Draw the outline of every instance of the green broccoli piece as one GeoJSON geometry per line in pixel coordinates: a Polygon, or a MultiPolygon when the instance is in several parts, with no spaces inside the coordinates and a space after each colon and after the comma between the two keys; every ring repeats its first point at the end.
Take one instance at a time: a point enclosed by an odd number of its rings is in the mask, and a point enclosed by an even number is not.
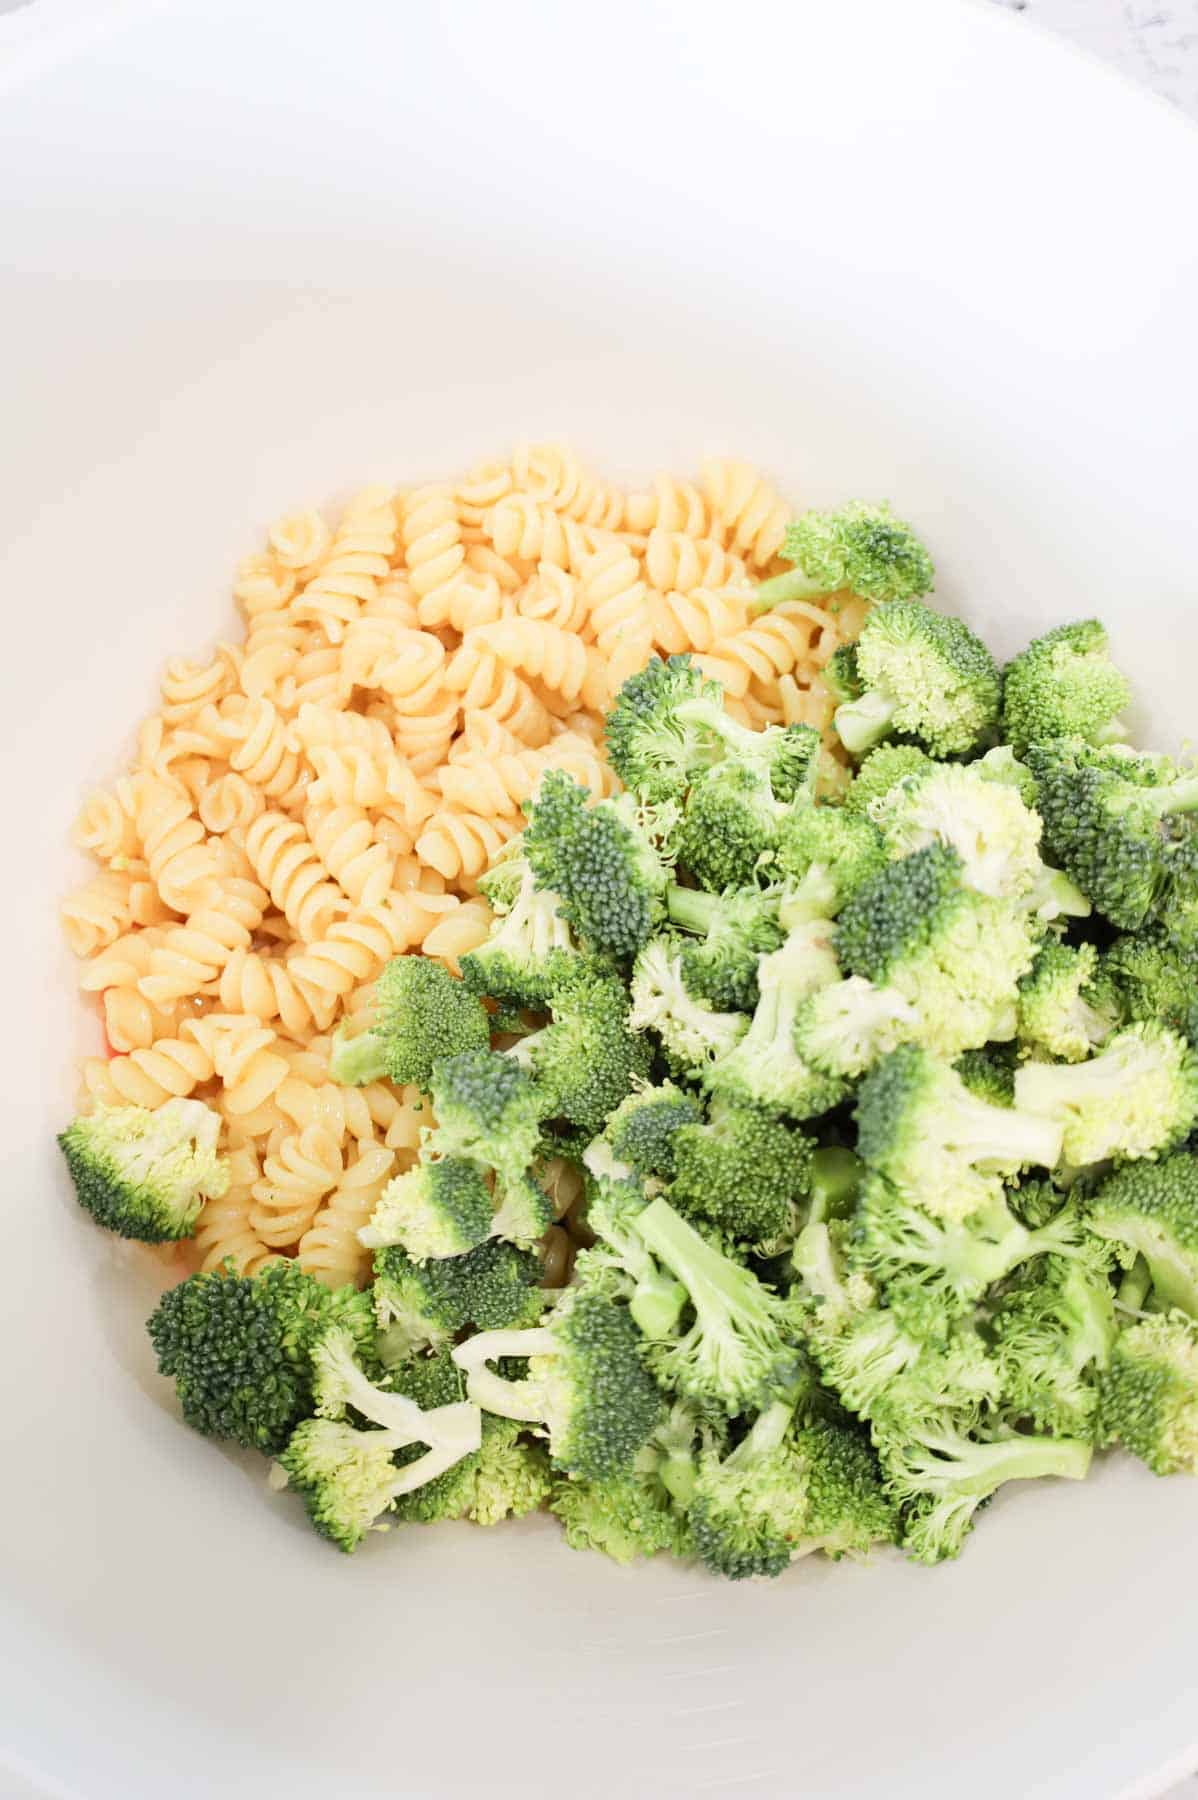
{"type": "Polygon", "coordinates": [[[699,1426],[686,1408],[677,1404],[637,1453],[631,1470],[599,1480],[584,1480],[576,1476],[560,1477],[555,1483],[549,1507],[563,1525],[567,1543],[575,1550],[598,1550],[622,1565],[663,1552],[678,1557],[688,1557],[693,1551],[685,1510],[694,1481],[693,1447],[699,1426]],[[679,1491],[688,1497],[679,1503],[679,1491]]]}
{"type": "Polygon", "coordinates": [[[855,1151],[843,1146],[827,1145],[816,1149],[810,1158],[808,1222],[820,1222],[850,1217],[865,1173],[865,1166],[855,1151]]]}
{"type": "Polygon", "coordinates": [[[796,1559],[819,1550],[832,1557],[866,1553],[872,1545],[896,1540],[896,1512],[883,1491],[876,1460],[865,1440],[842,1426],[823,1422],[793,1429],[793,1404],[781,1398],[764,1410],[740,1444],[722,1460],[711,1451],[701,1457],[690,1519],[695,1546],[707,1569],[730,1579],[779,1575],[796,1559]]]}
{"type": "Polygon", "coordinates": [[[1044,867],[1039,852],[1041,821],[1024,802],[1016,788],[983,778],[974,766],[946,764],[906,776],[870,805],[869,816],[880,829],[890,857],[903,857],[937,842],[955,851],[961,860],[963,882],[981,893],[1003,898],[1018,899],[1033,894],[1044,867]]]}
{"type": "Polygon", "coordinates": [[[1129,1021],[1157,1022],[1187,1036],[1198,988],[1198,948],[1188,930],[1179,931],[1172,921],[1151,924],[1137,934],[1118,936],[1102,957],[1102,969],[1129,1021]]]}
{"type": "Polygon", "coordinates": [[[877,826],[865,815],[839,806],[821,805],[792,810],[782,821],[779,832],[775,864],[785,880],[806,884],[816,871],[828,885],[828,898],[824,909],[829,916],[840,910],[854,892],[883,869],[887,861],[886,846],[877,826]]]}
{"type": "Polygon", "coordinates": [[[662,1414],[662,1397],[642,1362],[640,1337],[627,1309],[600,1289],[581,1286],[567,1289],[541,1327],[525,1331],[502,1330],[477,1334],[453,1350],[454,1361],[466,1372],[469,1397],[491,1414],[545,1425],[555,1468],[595,1481],[629,1470],[662,1414]],[[522,1380],[507,1380],[486,1365],[507,1356],[529,1358],[527,1374],[522,1380]]]}
{"type": "Polygon", "coordinates": [[[966,1087],[975,1097],[995,1106],[1010,1107],[1014,1105],[1014,1089],[1015,1061],[1009,1045],[972,1049],[958,1057],[953,1066],[966,1087]]]}
{"type": "Polygon", "coordinates": [[[667,833],[674,820],[666,814],[656,817],[639,808],[629,794],[588,806],[589,792],[560,769],[548,770],[529,809],[529,823],[524,834],[524,851],[539,888],[555,893],[560,914],[592,951],[622,959],[632,958],[664,918],[664,896],[670,877],[669,864],[655,843],[656,834],[667,833]]]}
{"type": "Polygon", "coordinates": [[[930,556],[910,525],[895,516],[887,504],[856,501],[831,512],[808,511],[787,528],[780,554],[794,568],[759,585],[754,598],[754,611],[762,611],[793,600],[823,598],[846,589],[871,603],[913,601],[931,590],[935,573],[930,556]]]}
{"type": "Polygon", "coordinates": [[[671,1180],[676,1173],[675,1146],[676,1136],[681,1127],[698,1124],[702,1117],[701,1109],[691,1097],[667,1081],[658,1086],[641,1086],[628,1095],[607,1121],[605,1134],[615,1158],[628,1166],[639,1176],[671,1180]]]}
{"type": "Polygon", "coordinates": [[[730,760],[697,775],[688,795],[676,839],[679,860],[703,889],[715,894],[746,886],[763,870],[772,866],[778,846],[780,826],[789,808],[773,796],[767,772],[730,760]]]}
{"type": "Polygon", "coordinates": [[[636,960],[631,978],[629,1024],[630,1030],[655,1032],[675,1069],[688,1072],[698,1070],[732,1048],[748,1028],[748,1021],[743,1014],[716,1011],[707,1000],[690,992],[683,974],[682,949],[667,938],[656,938],[646,945],[636,960]]]}
{"type": "Polygon", "coordinates": [[[531,1166],[540,1136],[542,1120],[552,1111],[551,1100],[513,1057],[485,1049],[465,1052],[439,1062],[433,1073],[431,1095],[436,1124],[425,1136],[424,1154],[449,1158],[464,1158],[496,1173],[502,1183],[517,1183],[531,1166]]]}
{"type": "Polygon", "coordinates": [[[1034,641],[1005,667],[1003,682],[1002,732],[1005,739],[1020,753],[1029,744],[1074,736],[1095,745],[1121,740],[1125,731],[1117,715],[1130,701],[1131,689],[1126,677],[1110,662],[1107,630],[1095,619],[1059,626],[1034,641]]]}
{"type": "Polygon", "coordinates": [[[799,1057],[825,1076],[853,1079],[918,1032],[918,1019],[912,1006],[896,990],[877,987],[857,975],[819,989],[802,1003],[795,1020],[794,1037],[799,1057]]]}
{"type": "Polygon", "coordinates": [[[1146,1260],[1155,1293],[1164,1304],[1198,1317],[1198,1157],[1181,1151],[1153,1162],[1139,1162],[1117,1171],[1088,1199],[1085,1219],[1092,1233],[1118,1247],[1123,1259],[1129,1266],[1138,1254],[1146,1260]]]}
{"type": "Polygon", "coordinates": [[[862,689],[857,669],[855,643],[841,643],[820,672],[823,685],[837,705],[860,697],[862,689]]]}
{"type": "Polygon", "coordinates": [[[709,1002],[718,1012],[750,1011],[758,999],[757,965],[761,957],[780,947],[786,933],[778,918],[782,890],[751,888],[719,894],[672,885],[667,894],[669,921],[697,938],[680,941],[678,947],[682,976],[689,992],[709,1002]]]}
{"type": "Polygon", "coordinates": [[[185,1421],[201,1433],[274,1454],[282,1449],[295,1425],[314,1409],[312,1348],[331,1326],[343,1327],[364,1351],[373,1343],[374,1325],[369,1296],[348,1287],[332,1291],[302,1271],[294,1261],[268,1263],[253,1279],[221,1271],[195,1274],[164,1294],[146,1325],[162,1375],[174,1380],[185,1421]]]}
{"type": "Polygon", "coordinates": [[[583,962],[567,922],[559,915],[557,897],[550,892],[537,890],[532,873],[525,862],[520,885],[508,910],[498,917],[486,942],[461,957],[462,978],[469,992],[501,1000],[509,1007],[545,1010],[552,990],[583,962]]]}
{"type": "Polygon", "coordinates": [[[1018,1035],[1024,1047],[1071,1063],[1085,1060],[1110,1037],[1120,1021],[1116,1008],[1109,1004],[1110,984],[1094,985],[1099,974],[1098,953],[1091,943],[1072,948],[1052,938],[1041,947],[1030,972],[1021,980],[1018,1005],[1018,1035]]]}
{"type": "Polygon", "coordinates": [[[1190,1132],[1198,1115],[1198,1061],[1185,1040],[1166,1029],[1139,1023],[1108,1038],[1101,1052],[1086,1062],[1063,1066],[1031,1061],[1020,1068],[1015,1077],[1015,1105],[1046,1117],[1063,1127],[1063,1151],[1066,1162],[1078,1168],[1113,1158],[1128,1160],[1154,1156],[1176,1147],[1190,1132]]]}
{"type": "Polygon", "coordinates": [[[685,1124],[672,1139],[676,1174],[667,1191],[670,1203],[688,1217],[709,1221],[730,1237],[763,1248],[788,1243],[794,1238],[801,1203],[808,1192],[813,1144],[809,1138],[754,1108],[715,1101],[708,1122],[685,1124]]]}
{"type": "Polygon", "coordinates": [[[329,1065],[330,1078],[344,1085],[362,1085],[385,1078],[400,1084],[414,1083],[427,1093],[435,1064],[449,1056],[489,1046],[491,1028],[488,1016],[479,999],[437,961],[418,955],[399,955],[386,964],[375,986],[375,1029],[349,1038],[341,1027],[335,1034],[329,1065]]]}
{"type": "Polygon", "coordinates": [[[882,800],[904,777],[925,774],[935,766],[925,752],[916,745],[884,743],[867,754],[861,762],[848,788],[843,804],[847,812],[868,817],[873,802],[882,800]]]}
{"type": "Polygon", "coordinates": [[[1002,1296],[989,1318],[995,1357],[1001,1375],[1003,1408],[1016,1420],[1030,1420],[1036,1429],[1065,1437],[1093,1437],[1098,1399],[1097,1376],[1107,1367],[1117,1333],[1114,1294],[1106,1268],[1098,1258],[1048,1256],[1023,1267],[1002,1296]]]}
{"type": "Polygon", "coordinates": [[[896,992],[916,1011],[918,1041],[950,1062],[965,1050],[1014,1035],[1019,980],[1030,970],[1040,935],[1039,925],[1021,904],[984,895],[962,884],[962,860],[954,851],[936,843],[891,864],[852,895],[838,918],[834,946],[842,970],[896,992]]]}
{"type": "Polygon", "coordinates": [[[637,1215],[634,1226],[652,1253],[685,1287],[695,1317],[682,1335],[645,1345],[647,1365],[665,1386],[706,1412],[733,1416],[762,1407],[795,1380],[803,1362],[797,1346],[802,1319],[797,1309],[765,1287],[749,1270],[714,1247],[661,1196],[637,1215]]]}
{"type": "Polygon", "coordinates": [[[1181,1312],[1152,1316],[1125,1327],[1116,1341],[1109,1368],[1102,1379],[1099,1416],[1102,1442],[1119,1442],[1158,1475],[1181,1473],[1198,1475],[1198,1324],[1181,1312]]]}
{"type": "Polygon", "coordinates": [[[635,1083],[647,1077],[653,1055],[647,1041],[629,1030],[629,999],[622,982],[583,963],[553,982],[547,995],[552,1022],[519,1042],[508,1054],[534,1076],[546,1115],[565,1119],[591,1135],[598,1132],[635,1083]]]}
{"type": "Polygon", "coordinates": [[[850,755],[862,757],[893,731],[914,737],[936,758],[970,753],[997,722],[1000,686],[998,670],[988,650],[963,622],[932,611],[915,600],[897,600],[877,606],[865,621],[857,642],[857,670],[864,690],[860,698],[837,708],[833,723],[850,755]]]}
{"type": "Polygon", "coordinates": [[[681,799],[697,774],[721,759],[724,750],[708,718],[723,717],[721,689],[706,678],[685,654],[662,661],[656,658],[624,683],[606,720],[607,757],[626,787],[649,804],[681,799]],[[680,710],[687,700],[701,703],[693,719],[680,710]]]}
{"type": "MultiPolygon", "coordinates": [[[[509,1517],[520,1517],[541,1507],[549,1496],[551,1481],[548,1460],[542,1447],[527,1441],[520,1423],[487,1415],[482,1418],[480,1445],[444,1471],[396,1500],[393,1513],[402,1522],[430,1523],[463,1518],[482,1525],[493,1525],[509,1517]]],[[[387,1390],[405,1395],[426,1411],[465,1400],[465,1379],[447,1349],[437,1354],[408,1361],[392,1371],[387,1390]]],[[[401,1466],[420,1454],[414,1449],[400,1449],[395,1458],[401,1466]]]]}
{"type": "Polygon", "coordinates": [[[867,1166],[891,1183],[904,1198],[940,1219],[961,1220],[1003,1200],[1003,1178],[1031,1165],[1052,1168],[1059,1160],[1062,1138],[1061,1125],[1018,1107],[992,1106],[969,1091],[955,1070],[913,1044],[892,1051],[867,1075],[858,1092],[855,1114],[858,1130],[857,1151],[867,1166]]]}
{"type": "Polygon", "coordinates": [[[979,1507],[1007,1481],[1051,1476],[1083,1480],[1089,1470],[1093,1450],[1086,1440],[1004,1433],[980,1442],[935,1414],[918,1431],[906,1420],[902,1435],[877,1439],[889,1493],[904,1509],[903,1545],[913,1559],[930,1565],[959,1555],[979,1507]]]}
{"type": "Polygon", "coordinates": [[[1037,780],[1046,848],[1098,910],[1119,929],[1137,931],[1154,912],[1165,908],[1174,892],[1189,897],[1194,891],[1195,826],[1190,816],[1198,806],[1198,774],[1181,774],[1167,758],[1136,755],[1113,747],[1096,749],[1075,738],[1031,745],[1025,755],[1037,780]]]}
{"type": "Polygon", "coordinates": [[[468,1325],[480,1330],[533,1324],[539,1316],[547,1296],[539,1286],[542,1268],[537,1256],[501,1239],[489,1238],[463,1255],[417,1262],[397,1243],[375,1254],[372,1296],[376,1318],[391,1360],[403,1360],[418,1351],[443,1345],[468,1325]]]}
{"type": "Polygon", "coordinates": [[[633,1321],[647,1338],[667,1337],[677,1325],[687,1298],[685,1288],[659,1267],[636,1229],[636,1221],[648,1202],[644,1189],[613,1156],[610,1145],[599,1139],[586,1152],[587,1187],[587,1225],[597,1242],[581,1253],[578,1264],[579,1277],[627,1300],[633,1321]]]}
{"type": "Polygon", "coordinates": [[[479,1246],[491,1235],[494,1223],[494,1203],[484,1175],[474,1163],[461,1157],[447,1156],[435,1161],[424,1161],[392,1178],[380,1195],[368,1223],[359,1230],[359,1239],[365,1247],[380,1250],[399,1245],[413,1263],[426,1263],[431,1259],[458,1259],[479,1246]]]}
{"type": "Polygon", "coordinates": [[[200,1101],[176,1098],[154,1111],[139,1106],[99,1107],[94,1113],[78,1117],[58,1138],[78,1201],[99,1225],[121,1236],[152,1244],[177,1240],[191,1236],[205,1199],[222,1197],[229,1185],[229,1164],[217,1151],[221,1118],[200,1101]]]}
{"type": "Polygon", "coordinates": [[[795,1027],[800,1007],[809,994],[835,980],[839,972],[831,946],[832,928],[827,919],[817,919],[796,927],[778,950],[760,960],[758,973],[760,997],[746,1034],[704,1071],[704,1080],[713,1095],[733,1103],[756,1106],[801,1120],[831,1109],[844,1095],[843,1083],[824,1075],[802,1060],[795,1045],[795,1027]]]}
{"type": "Polygon", "coordinates": [[[1009,744],[998,744],[973,761],[971,766],[980,778],[1016,788],[1027,807],[1036,810],[1038,790],[1034,775],[1017,757],[1009,744]]]}

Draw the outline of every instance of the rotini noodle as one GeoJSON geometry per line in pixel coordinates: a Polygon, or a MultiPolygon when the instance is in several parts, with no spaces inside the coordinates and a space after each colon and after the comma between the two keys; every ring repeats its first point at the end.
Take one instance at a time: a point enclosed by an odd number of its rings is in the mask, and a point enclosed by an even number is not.
{"type": "Polygon", "coordinates": [[[608,664],[608,678],[612,691],[616,691],[629,676],[645,666],[652,652],[652,624],[646,600],[646,584],[641,578],[637,561],[626,546],[617,543],[605,548],[587,560],[582,583],[589,619],[599,652],[608,664]]]}
{"type": "Polygon", "coordinates": [[[577,635],[549,624],[518,618],[510,618],[474,628],[465,639],[464,650],[475,649],[494,656],[507,667],[538,679],[542,685],[570,703],[582,699],[583,704],[602,711],[609,698],[607,673],[602,653],[589,648],[577,635]]]}
{"type": "Polygon", "coordinates": [[[759,570],[766,568],[778,552],[791,516],[790,509],[767,480],[749,464],[730,460],[712,459],[704,464],[703,486],[711,511],[711,532],[744,556],[753,568],[759,570]]]}
{"type": "Polygon", "coordinates": [[[356,1160],[349,1166],[331,1196],[299,1243],[297,1260],[302,1268],[333,1289],[347,1284],[364,1285],[371,1271],[371,1253],[361,1246],[357,1232],[368,1221],[395,1166],[395,1152],[375,1143],[361,1146],[356,1160]]]}
{"type": "Polygon", "coordinates": [[[302,825],[275,811],[267,811],[257,818],[246,833],[245,849],[256,874],[295,932],[306,943],[320,937],[345,904],[342,894],[321,862],[302,825]]]}
{"type": "Polygon", "coordinates": [[[323,1198],[335,1187],[343,1169],[339,1137],[326,1126],[314,1123],[295,1133],[282,1135],[276,1146],[269,1148],[263,1161],[261,1177],[253,1184],[253,1205],[249,1217],[251,1227],[265,1246],[282,1249],[296,1244],[311,1223],[323,1198]]]}
{"type": "Polygon", "coordinates": [[[418,617],[423,626],[443,625],[448,621],[450,595],[465,558],[456,503],[451,489],[442,485],[430,485],[411,492],[402,503],[401,531],[410,583],[417,598],[418,617]]]}
{"type": "Polygon", "coordinates": [[[359,616],[363,604],[373,598],[390,571],[390,560],[396,538],[395,517],[389,489],[371,488],[358,495],[346,508],[326,556],[317,573],[302,587],[292,607],[295,618],[315,621],[331,644],[340,643],[347,625],[359,616]]]}
{"type": "Polygon", "coordinates": [[[688,592],[649,592],[650,625],[654,647],[667,656],[685,652],[706,652],[719,640],[739,632],[748,622],[748,603],[735,588],[723,591],[696,588],[688,592]]]}

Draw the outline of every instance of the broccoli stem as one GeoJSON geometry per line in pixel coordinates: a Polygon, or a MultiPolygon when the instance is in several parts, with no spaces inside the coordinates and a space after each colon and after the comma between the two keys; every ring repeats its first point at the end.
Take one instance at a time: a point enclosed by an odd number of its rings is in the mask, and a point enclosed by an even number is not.
{"type": "Polygon", "coordinates": [[[996,1108],[984,1101],[967,1099],[960,1102],[952,1122],[953,1136],[971,1163],[983,1168],[1043,1167],[1051,1169],[1060,1161],[1063,1129],[1057,1121],[1030,1111],[1021,1111],[1016,1108],[996,1108]]]}
{"type": "Polygon", "coordinates": [[[725,1461],[726,1465],[743,1466],[769,1454],[782,1444],[795,1412],[795,1401],[779,1397],[761,1413],[747,1435],[725,1461]]]}
{"type": "Polygon", "coordinates": [[[807,576],[800,566],[796,566],[758,585],[751,604],[751,612],[759,613],[794,600],[812,600],[826,597],[830,591],[826,585],[807,576]]]}
{"type": "Polygon", "coordinates": [[[508,1381],[486,1365],[491,1361],[507,1357],[553,1356],[558,1348],[556,1335],[547,1328],[536,1327],[527,1329],[500,1329],[476,1334],[455,1350],[453,1359],[466,1373],[468,1394],[472,1402],[487,1412],[524,1422],[541,1422],[544,1408],[527,1383],[508,1381]]]}
{"type": "Polygon", "coordinates": [[[1131,809],[1151,811],[1159,817],[1198,810],[1198,776],[1193,776],[1158,787],[1146,789],[1138,786],[1132,787],[1120,804],[1112,804],[1112,811],[1131,809]]]}
{"type": "Polygon", "coordinates": [[[335,1035],[329,1063],[329,1073],[332,1080],[342,1085],[351,1086],[365,1085],[386,1078],[387,1068],[383,1038],[379,1033],[367,1032],[352,1038],[344,1037],[339,1030],[335,1035]]]}
{"type": "Polygon", "coordinates": [[[677,1325],[686,1301],[686,1291],[680,1282],[674,1281],[659,1270],[655,1269],[643,1275],[638,1281],[629,1305],[631,1316],[643,1334],[649,1339],[663,1339],[670,1336],[677,1325]]]}
{"type": "Polygon", "coordinates": [[[686,888],[673,884],[667,889],[666,900],[668,913],[672,922],[698,935],[707,935],[721,905],[721,896],[703,890],[686,888]]]}
{"type": "Polygon", "coordinates": [[[739,1290],[741,1280],[752,1280],[748,1273],[715,1249],[662,1198],[658,1198],[636,1217],[635,1227],[655,1255],[670,1268],[683,1284],[698,1311],[707,1300],[713,1301],[723,1310],[739,1310],[743,1297],[739,1290]]]}
{"type": "Polygon", "coordinates": [[[833,724],[845,747],[853,757],[859,758],[875,747],[889,732],[897,703],[875,688],[855,700],[838,707],[833,717],[833,724]]]}
{"type": "Polygon", "coordinates": [[[810,1203],[808,1224],[821,1223],[829,1219],[849,1216],[865,1171],[865,1166],[854,1150],[837,1146],[827,1146],[816,1150],[812,1156],[810,1168],[810,1203]]]}
{"type": "Polygon", "coordinates": [[[1138,1254],[1132,1268],[1124,1275],[1116,1295],[1116,1304],[1122,1311],[1139,1312],[1143,1309],[1152,1285],[1151,1273],[1145,1257],[1138,1254]]]}
{"type": "Polygon", "coordinates": [[[985,1497],[1010,1480],[1054,1476],[1067,1479],[1084,1479],[1089,1470],[1093,1449],[1086,1441],[1045,1437],[1014,1436],[989,1443],[970,1443],[963,1452],[960,1439],[940,1438],[933,1433],[920,1438],[929,1453],[927,1466],[933,1482],[941,1473],[955,1494],[985,1497]]]}

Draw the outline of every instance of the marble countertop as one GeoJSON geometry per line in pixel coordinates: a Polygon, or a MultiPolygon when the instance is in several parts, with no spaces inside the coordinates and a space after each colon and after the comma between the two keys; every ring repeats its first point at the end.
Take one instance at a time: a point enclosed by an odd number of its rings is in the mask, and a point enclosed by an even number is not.
{"type": "Polygon", "coordinates": [[[1198,0],[990,0],[1035,24],[1064,36],[1097,57],[1121,69],[1127,76],[1149,87],[1198,121],[1198,0]]]}

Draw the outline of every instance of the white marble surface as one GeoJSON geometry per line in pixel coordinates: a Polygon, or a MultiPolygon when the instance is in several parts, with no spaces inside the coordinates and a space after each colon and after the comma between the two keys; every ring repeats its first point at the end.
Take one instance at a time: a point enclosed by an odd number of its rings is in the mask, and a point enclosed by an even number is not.
{"type": "Polygon", "coordinates": [[[1058,33],[1147,86],[1198,120],[1198,0],[991,0],[1044,28],[1058,33]]]}

